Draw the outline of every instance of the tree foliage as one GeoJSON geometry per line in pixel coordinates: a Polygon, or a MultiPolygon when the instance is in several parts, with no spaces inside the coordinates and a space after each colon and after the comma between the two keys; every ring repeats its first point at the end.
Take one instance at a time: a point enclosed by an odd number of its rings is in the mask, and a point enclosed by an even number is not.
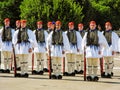
{"type": "Polygon", "coordinates": [[[46,23],[49,21],[54,21],[58,20],[62,21],[62,23],[63,29],[67,29],[67,25],[69,21],[74,21],[76,26],[79,22],[83,22],[86,26],[85,26],[87,29],[89,21],[94,20],[98,23],[96,24],[101,24],[104,28],[104,24],[106,21],[110,21],[112,24],[114,29],[116,29],[120,28],[120,0],[0,0],[0,25],[3,24],[3,20],[7,17],[11,19],[11,25],[14,26],[17,19],[27,19],[28,21],[28,26],[32,28],[33,29],[35,29],[36,25],[36,23],[38,20],[42,20],[44,23],[44,27],[46,27],[46,23]]]}
{"type": "Polygon", "coordinates": [[[3,20],[6,18],[10,18],[11,20],[11,25],[14,26],[14,22],[18,19],[20,19],[19,14],[20,16],[20,11],[19,6],[22,0],[0,0],[0,24],[3,24],[3,20]]]}
{"type": "Polygon", "coordinates": [[[23,0],[23,1],[20,7],[21,11],[21,18],[29,20],[28,21],[28,23],[31,28],[35,28],[36,21],[41,20],[45,23],[44,25],[46,26],[47,21],[53,21],[60,20],[62,22],[63,28],[64,29],[68,28],[67,27],[67,23],[70,21],[74,21],[77,25],[77,23],[81,22],[84,16],[82,13],[82,7],[78,4],[76,3],[72,0],[28,0],[30,1],[26,0],[23,0]]]}
{"type": "Polygon", "coordinates": [[[109,21],[113,24],[113,28],[118,29],[120,25],[120,20],[119,22],[120,18],[120,0],[91,0],[92,7],[98,12],[97,14],[96,12],[96,16],[97,18],[98,14],[101,16],[99,17],[98,17],[97,21],[100,23],[106,23],[104,22],[109,21]]]}

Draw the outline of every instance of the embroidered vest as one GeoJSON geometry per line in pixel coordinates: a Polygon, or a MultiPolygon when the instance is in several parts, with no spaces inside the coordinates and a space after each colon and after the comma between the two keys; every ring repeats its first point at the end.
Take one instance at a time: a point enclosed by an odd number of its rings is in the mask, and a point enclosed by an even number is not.
{"type": "Polygon", "coordinates": [[[28,43],[30,41],[28,40],[29,38],[27,31],[28,31],[27,28],[21,28],[18,33],[18,38],[17,36],[18,40],[17,43],[19,43],[23,42],[28,43]]]}
{"type": "Polygon", "coordinates": [[[63,31],[61,30],[59,31],[54,31],[52,35],[52,45],[63,45],[63,34],[62,36],[63,31]]]}
{"type": "Polygon", "coordinates": [[[93,30],[93,31],[88,30],[87,37],[87,46],[93,45],[98,47],[99,46],[98,39],[99,41],[98,36],[98,31],[97,30],[93,30]]]}
{"type": "Polygon", "coordinates": [[[109,45],[113,44],[111,42],[113,41],[111,39],[112,35],[112,31],[111,30],[109,31],[104,31],[104,35],[109,45]]]}
{"type": "Polygon", "coordinates": [[[12,41],[12,29],[10,27],[6,28],[4,26],[2,34],[2,41],[12,41]]]}
{"type": "Polygon", "coordinates": [[[44,30],[36,30],[35,33],[37,42],[40,43],[44,43],[45,41],[45,39],[44,30]]]}
{"type": "Polygon", "coordinates": [[[67,34],[69,41],[71,44],[76,45],[77,44],[77,40],[76,31],[74,30],[70,31],[68,31],[67,34]]]}

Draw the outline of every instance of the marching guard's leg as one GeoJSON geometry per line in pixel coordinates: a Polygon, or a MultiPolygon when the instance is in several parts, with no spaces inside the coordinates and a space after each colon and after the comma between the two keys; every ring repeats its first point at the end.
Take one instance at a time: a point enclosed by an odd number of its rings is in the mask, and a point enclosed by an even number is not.
{"type": "Polygon", "coordinates": [[[57,75],[56,77],[57,71],[57,57],[52,57],[52,64],[53,74],[51,76],[52,79],[57,79],[57,75]]]}
{"type": "Polygon", "coordinates": [[[77,59],[75,65],[76,63],[76,68],[75,73],[78,74],[79,74],[80,68],[80,61],[78,60],[77,59]]]}
{"type": "Polygon", "coordinates": [[[81,70],[79,71],[81,75],[82,73],[83,75],[84,70],[83,72],[84,66],[84,62],[83,53],[81,56],[81,70]]]}
{"type": "Polygon", "coordinates": [[[62,72],[62,58],[61,57],[57,57],[57,69],[56,67],[57,71],[57,74],[56,72],[57,79],[62,79],[61,70],[62,72]]]}
{"type": "Polygon", "coordinates": [[[67,53],[66,56],[67,60],[67,64],[68,72],[66,72],[65,71],[64,76],[75,76],[75,54],[71,53],[67,53]]]}
{"type": "Polygon", "coordinates": [[[48,59],[47,58],[48,56],[45,52],[44,59],[44,66],[43,70],[44,72],[48,72],[49,71],[48,68],[48,59]]]}
{"type": "Polygon", "coordinates": [[[111,78],[112,77],[111,73],[112,74],[113,65],[112,58],[113,57],[109,57],[109,65],[108,74],[108,78],[111,78]]]}
{"type": "Polygon", "coordinates": [[[83,54],[77,54],[76,59],[76,68],[75,73],[78,74],[83,74],[83,70],[84,64],[83,54]]]}
{"type": "Polygon", "coordinates": [[[98,75],[97,77],[98,65],[98,58],[94,58],[93,60],[92,58],[93,68],[93,81],[98,81],[99,79],[98,75]]]}
{"type": "Polygon", "coordinates": [[[43,73],[44,63],[43,55],[45,54],[42,53],[36,53],[37,63],[37,69],[32,71],[32,74],[43,75],[44,71],[43,73]]]}
{"type": "Polygon", "coordinates": [[[87,79],[88,81],[92,81],[92,59],[91,58],[87,58],[88,64],[88,74],[87,79]]]}
{"type": "Polygon", "coordinates": [[[114,74],[113,71],[114,65],[114,61],[112,56],[111,60],[112,58],[112,63],[111,68],[112,68],[111,72],[111,76],[115,75],[114,74]]]}
{"type": "Polygon", "coordinates": [[[28,78],[29,74],[28,73],[28,64],[27,60],[28,54],[22,54],[20,55],[20,59],[21,63],[20,61],[21,67],[20,66],[21,70],[21,73],[17,73],[17,77],[23,77],[28,78]]]}
{"type": "Polygon", "coordinates": [[[105,61],[105,73],[103,73],[102,77],[105,78],[111,78],[111,74],[109,74],[109,59],[111,58],[107,57],[104,57],[105,61]]]}
{"type": "Polygon", "coordinates": [[[17,68],[16,69],[20,71],[20,62],[19,55],[16,55],[16,60],[17,68]]]}

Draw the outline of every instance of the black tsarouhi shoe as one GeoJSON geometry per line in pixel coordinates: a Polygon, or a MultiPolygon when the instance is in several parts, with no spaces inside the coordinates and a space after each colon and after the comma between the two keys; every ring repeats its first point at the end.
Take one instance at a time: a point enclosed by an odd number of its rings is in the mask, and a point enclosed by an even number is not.
{"type": "Polygon", "coordinates": [[[88,81],[92,81],[92,77],[91,76],[87,76],[87,79],[88,81]]]}
{"type": "Polygon", "coordinates": [[[63,75],[64,76],[68,76],[68,72],[64,72],[63,75]]]}
{"type": "Polygon", "coordinates": [[[0,69],[0,73],[4,73],[4,69],[0,69]]]}
{"type": "Polygon", "coordinates": [[[4,70],[4,73],[10,73],[10,71],[11,70],[8,69],[4,70]]]}
{"type": "Polygon", "coordinates": [[[99,79],[98,75],[97,77],[96,75],[93,79],[93,81],[98,81],[99,79]]]}
{"type": "Polygon", "coordinates": [[[57,77],[58,79],[62,79],[62,75],[58,75],[57,77]]]}
{"type": "Polygon", "coordinates": [[[83,74],[84,72],[85,71],[81,70],[80,69],[79,74],[83,74]]]}
{"type": "Polygon", "coordinates": [[[14,77],[21,77],[21,74],[20,73],[16,73],[14,77]]]}
{"type": "Polygon", "coordinates": [[[32,72],[33,75],[36,75],[37,73],[36,69],[35,71],[34,69],[32,72]]]}
{"type": "Polygon", "coordinates": [[[48,72],[50,71],[46,68],[44,68],[43,70],[44,72],[48,72]]]}
{"type": "Polygon", "coordinates": [[[57,76],[55,75],[51,75],[51,79],[57,79],[57,76]]]}
{"type": "Polygon", "coordinates": [[[43,72],[42,70],[38,72],[39,75],[43,75],[44,74],[44,70],[43,72]]]}

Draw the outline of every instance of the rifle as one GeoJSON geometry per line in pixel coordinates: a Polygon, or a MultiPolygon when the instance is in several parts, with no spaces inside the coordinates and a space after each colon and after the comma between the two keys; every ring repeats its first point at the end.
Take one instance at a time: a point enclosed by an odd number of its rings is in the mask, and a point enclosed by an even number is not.
{"type": "MultiPolygon", "coordinates": [[[[32,53],[32,72],[34,69],[34,53],[32,53]]],[[[33,72],[32,73],[33,75],[33,72]]]]}
{"type": "Polygon", "coordinates": [[[84,81],[86,81],[86,56],[85,47],[84,50],[84,81]]]}
{"type": "Polygon", "coordinates": [[[13,52],[13,56],[14,64],[14,77],[16,77],[17,72],[16,67],[17,69],[16,58],[14,46],[12,43],[13,52]]]}
{"type": "Polygon", "coordinates": [[[49,47],[48,51],[49,49],[48,54],[48,64],[49,66],[48,65],[49,71],[49,79],[51,79],[51,73],[52,67],[51,56],[50,45],[49,47]]]}

